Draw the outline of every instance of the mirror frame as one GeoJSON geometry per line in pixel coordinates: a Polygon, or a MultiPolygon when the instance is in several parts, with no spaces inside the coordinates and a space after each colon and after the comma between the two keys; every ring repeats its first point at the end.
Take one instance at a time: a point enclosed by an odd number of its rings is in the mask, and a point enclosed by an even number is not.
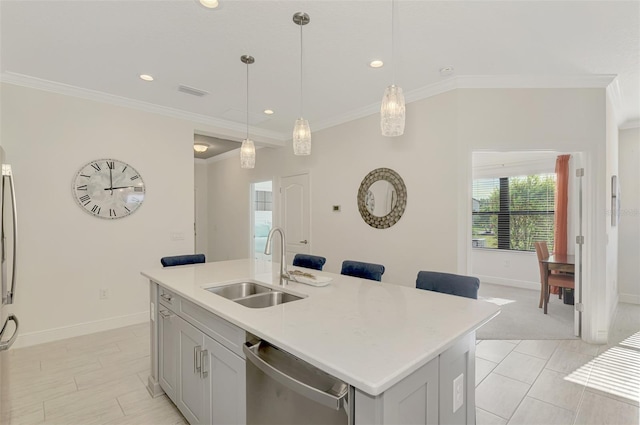
{"type": "Polygon", "coordinates": [[[403,214],[406,207],[407,199],[407,190],[404,182],[398,173],[391,169],[387,168],[377,168],[365,176],[359,188],[357,197],[358,209],[364,221],[372,227],[380,229],[389,228],[399,221],[403,214]],[[397,196],[396,204],[388,214],[382,217],[376,216],[370,213],[366,206],[365,199],[368,191],[371,185],[380,180],[384,180],[393,185],[397,196]]]}

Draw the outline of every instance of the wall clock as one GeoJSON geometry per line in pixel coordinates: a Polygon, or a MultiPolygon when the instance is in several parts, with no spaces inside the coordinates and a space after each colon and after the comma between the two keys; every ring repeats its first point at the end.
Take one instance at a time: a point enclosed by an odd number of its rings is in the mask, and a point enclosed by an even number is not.
{"type": "Polygon", "coordinates": [[[144,200],[145,192],[145,185],[140,173],[127,163],[113,159],[100,159],[89,162],[80,168],[73,181],[72,192],[79,206],[85,211],[93,216],[106,219],[116,219],[126,217],[138,209],[144,200]]]}

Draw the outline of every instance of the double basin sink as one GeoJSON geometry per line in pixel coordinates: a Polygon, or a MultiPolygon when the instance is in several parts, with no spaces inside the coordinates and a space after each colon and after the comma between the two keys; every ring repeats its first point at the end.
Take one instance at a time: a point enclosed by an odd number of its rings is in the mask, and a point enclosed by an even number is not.
{"type": "Polygon", "coordinates": [[[217,287],[203,288],[208,291],[233,301],[244,306],[251,308],[264,308],[282,304],[302,299],[303,297],[280,291],[274,288],[258,284],[254,282],[240,282],[217,287]]]}

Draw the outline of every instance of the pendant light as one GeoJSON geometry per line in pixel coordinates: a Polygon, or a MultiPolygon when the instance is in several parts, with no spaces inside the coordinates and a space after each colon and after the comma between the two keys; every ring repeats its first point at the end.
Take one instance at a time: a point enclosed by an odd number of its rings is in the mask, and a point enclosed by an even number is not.
{"type": "Polygon", "coordinates": [[[251,169],[255,167],[255,146],[253,141],[249,137],[249,65],[254,63],[255,61],[254,57],[247,55],[241,56],[241,61],[247,65],[246,70],[247,75],[246,76],[246,127],[247,128],[246,135],[246,139],[243,140],[240,151],[240,156],[241,168],[251,169]]]}
{"type": "Polygon", "coordinates": [[[404,133],[405,121],[405,103],[402,88],[395,85],[395,70],[394,43],[394,26],[395,5],[394,0],[392,0],[391,5],[391,26],[392,76],[392,84],[385,89],[381,105],[381,131],[383,136],[391,137],[400,136],[404,133]]]}
{"type": "Polygon", "coordinates": [[[295,155],[311,155],[311,132],[308,121],[303,118],[303,50],[302,27],[310,22],[310,18],[309,15],[303,12],[298,12],[293,15],[293,22],[300,26],[300,117],[296,120],[293,131],[293,149],[295,155]]]}

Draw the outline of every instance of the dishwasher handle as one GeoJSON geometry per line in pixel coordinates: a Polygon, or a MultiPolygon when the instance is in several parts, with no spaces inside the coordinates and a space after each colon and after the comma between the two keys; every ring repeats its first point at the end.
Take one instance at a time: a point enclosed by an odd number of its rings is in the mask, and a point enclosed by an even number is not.
{"type": "Polygon", "coordinates": [[[349,387],[346,383],[340,390],[337,396],[315,388],[288,375],[278,369],[260,357],[259,352],[261,341],[253,345],[249,341],[242,346],[247,359],[268,376],[295,392],[323,405],[336,410],[342,409],[345,405],[349,387]]]}

